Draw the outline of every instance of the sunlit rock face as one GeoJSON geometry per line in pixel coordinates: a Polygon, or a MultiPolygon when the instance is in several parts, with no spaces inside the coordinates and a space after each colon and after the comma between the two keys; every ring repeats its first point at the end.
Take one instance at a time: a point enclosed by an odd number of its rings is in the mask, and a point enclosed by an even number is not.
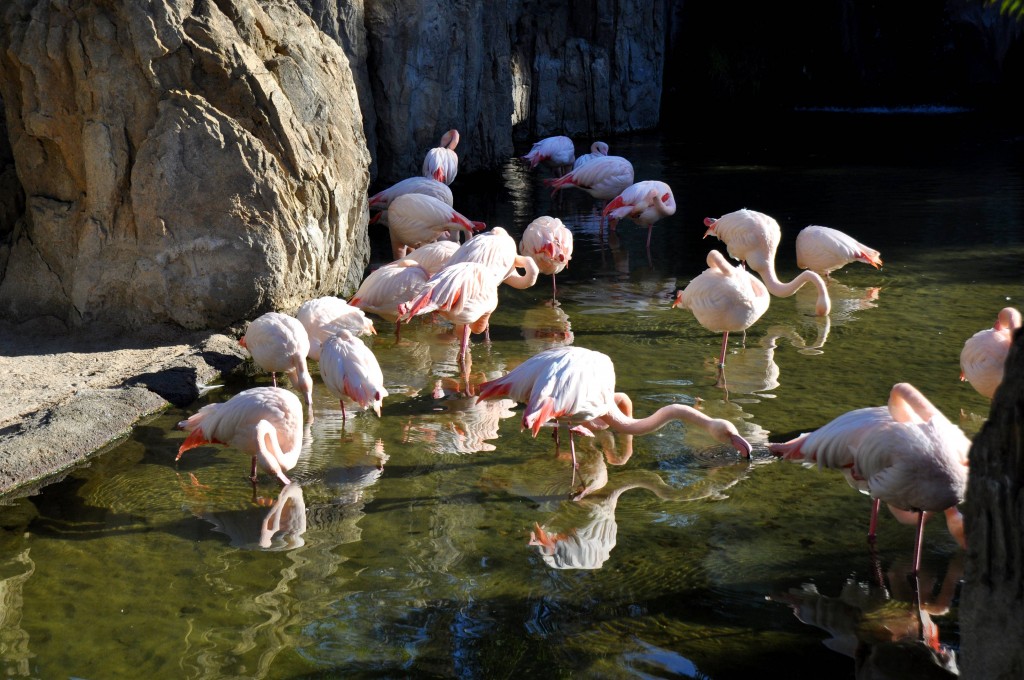
{"type": "Polygon", "coordinates": [[[312,296],[352,292],[370,252],[365,229],[369,163],[353,76],[343,50],[287,0],[114,0],[102,4],[86,0],[8,0],[0,12],[0,89],[7,116],[7,131],[25,201],[24,215],[0,241],[0,315],[17,320],[49,314],[72,326],[99,320],[129,326],[168,321],[188,328],[221,327],[271,309],[290,309],[312,296]]]}

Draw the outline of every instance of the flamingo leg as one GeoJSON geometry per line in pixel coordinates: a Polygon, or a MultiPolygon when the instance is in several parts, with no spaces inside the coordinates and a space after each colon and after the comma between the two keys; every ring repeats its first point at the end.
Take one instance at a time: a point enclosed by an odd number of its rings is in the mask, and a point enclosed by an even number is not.
{"type": "Polygon", "coordinates": [[[272,383],[274,387],[277,387],[276,372],[272,372],[272,383]]]}
{"type": "Polygon", "coordinates": [[[557,290],[556,275],[552,274],[552,281],[553,297],[552,299],[553,303],[557,301],[557,290]]]}
{"type": "Polygon", "coordinates": [[[917,533],[915,543],[915,552],[912,573],[915,577],[918,575],[919,571],[925,519],[924,512],[918,511],[917,533]]]}
{"type": "Polygon", "coordinates": [[[570,427],[569,434],[569,438],[571,458],[572,458],[573,470],[571,484],[571,488],[575,488],[575,482],[576,472],[578,468],[578,464],[574,444],[574,439],[572,430],[570,427]]]}
{"type": "Polygon", "coordinates": [[[257,456],[253,455],[251,459],[251,467],[250,480],[255,486],[257,479],[257,456]]]}
{"type": "Polygon", "coordinates": [[[345,422],[347,417],[346,412],[346,411],[343,400],[339,400],[340,405],[342,413],[343,425],[345,422]]]}
{"type": "Polygon", "coordinates": [[[877,524],[880,505],[880,499],[873,499],[871,519],[869,524],[868,541],[873,544],[876,537],[877,524]]]}
{"type": "Polygon", "coordinates": [[[723,337],[721,349],[718,365],[720,368],[724,368],[725,364],[725,360],[727,349],[727,342],[729,333],[730,332],[726,331],[723,333],[723,337]]]}

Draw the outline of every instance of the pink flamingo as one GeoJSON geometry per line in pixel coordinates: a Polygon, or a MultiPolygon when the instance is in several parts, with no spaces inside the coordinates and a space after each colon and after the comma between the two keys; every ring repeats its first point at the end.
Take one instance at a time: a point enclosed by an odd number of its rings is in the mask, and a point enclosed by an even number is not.
{"type": "Polygon", "coordinates": [[[586,192],[596,199],[606,201],[612,199],[627,187],[633,183],[634,173],[632,164],[625,158],[618,156],[604,156],[593,160],[555,179],[544,179],[544,185],[552,187],[552,196],[565,187],[574,187],[586,192]]]}
{"type": "Polygon", "coordinates": [[[343,421],[347,418],[343,397],[347,396],[364,408],[372,408],[379,418],[382,399],[389,395],[384,385],[383,375],[376,357],[361,339],[345,329],[324,342],[320,366],[320,373],[329,391],[338,398],[341,406],[343,421]]]}
{"type": "Polygon", "coordinates": [[[423,163],[421,174],[425,177],[430,177],[449,186],[457,175],[459,162],[455,149],[460,140],[459,132],[455,129],[451,129],[443,135],[438,146],[428,150],[423,163]]]}
{"type": "Polygon", "coordinates": [[[671,307],[689,309],[701,325],[710,331],[723,333],[722,346],[718,363],[720,382],[724,371],[728,332],[744,331],[760,318],[769,307],[770,298],[767,286],[740,266],[733,267],[719,251],[711,250],[706,258],[709,268],[693,279],[683,290],[679,290],[671,307]]]}
{"type": "Polygon", "coordinates": [[[475,262],[459,262],[445,267],[429,279],[417,296],[399,306],[399,321],[407,322],[416,316],[435,311],[455,325],[455,335],[460,338],[459,361],[467,361],[470,333],[481,333],[487,329],[490,315],[496,309],[498,302],[497,288],[501,281],[500,275],[486,265],[475,262]]]}
{"type": "Polygon", "coordinates": [[[608,144],[602,141],[594,141],[590,148],[590,152],[577,157],[573,165],[573,170],[577,169],[581,166],[599,157],[604,157],[608,155],[609,148],[608,144]]]}
{"type": "Polygon", "coordinates": [[[369,200],[369,209],[377,212],[368,222],[389,226],[388,211],[391,202],[399,196],[409,193],[416,193],[430,196],[449,206],[454,205],[452,192],[447,185],[430,177],[415,176],[404,179],[371,196],[369,200]]]}
{"type": "Polygon", "coordinates": [[[653,180],[647,180],[630,185],[607,204],[601,214],[609,220],[609,229],[614,230],[619,219],[628,218],[646,226],[648,230],[647,249],[649,255],[652,230],[655,222],[676,212],[676,204],[670,186],[664,182],[653,180]]]}
{"type": "Polygon", "coordinates": [[[607,427],[624,434],[639,435],[653,432],[673,420],[679,420],[705,430],[718,441],[737,448],[744,457],[749,458],[752,447],[729,421],[711,418],[691,407],[681,404],[670,404],[662,407],[646,418],[636,420],[632,416],[632,402],[626,393],[615,392],[615,370],[612,360],[606,354],[580,347],[569,346],[548,348],[528,359],[504,376],[481,384],[478,393],[478,400],[506,397],[526,405],[522,421],[523,427],[532,431],[534,437],[548,420],[569,424],[571,454],[575,471],[577,464],[572,433],[591,435],[594,430],[607,427]]]}
{"type": "Polygon", "coordinates": [[[404,259],[416,261],[431,276],[448,264],[451,259],[460,248],[460,244],[454,241],[440,240],[422,245],[408,252],[404,259]]]}
{"type": "Polygon", "coordinates": [[[187,419],[178,423],[177,427],[190,433],[180,446],[175,461],[179,460],[185,451],[209,443],[223,444],[251,454],[252,458],[250,480],[256,484],[258,466],[275,475],[283,486],[291,482],[284,473],[295,466],[302,449],[303,437],[302,405],[292,392],[276,387],[257,387],[240,392],[226,402],[208,404],[187,419]]]}
{"type": "Polygon", "coordinates": [[[560,219],[548,216],[541,216],[531,222],[524,231],[519,244],[519,253],[533,259],[540,273],[552,276],[553,292],[553,300],[557,297],[556,275],[568,266],[573,250],[573,235],[560,219]]]}
{"type": "Polygon", "coordinates": [[[763,213],[744,209],[716,218],[705,218],[704,223],[707,228],[704,236],[714,235],[726,244],[730,256],[744,263],[760,275],[771,294],[780,297],[789,297],[807,283],[814,285],[818,292],[816,314],[823,317],[830,312],[831,304],[826,285],[821,276],[811,271],[804,271],[788,283],[784,283],[778,279],[775,269],[775,257],[781,238],[781,229],[775,219],[763,213]]]}
{"type": "Polygon", "coordinates": [[[395,322],[396,339],[400,338],[399,308],[400,304],[415,297],[423,288],[430,277],[427,271],[412,259],[402,259],[380,267],[369,274],[363,281],[348,303],[389,321],[395,322]]]}
{"type": "Polygon", "coordinates": [[[822,276],[829,277],[831,272],[855,261],[863,262],[880,270],[883,263],[879,252],[860,243],[850,236],[838,230],[822,226],[813,225],[804,228],[798,234],[795,243],[798,267],[816,272],[822,276]]]}
{"type": "Polygon", "coordinates": [[[516,243],[503,227],[494,227],[489,231],[479,234],[462,245],[453,255],[448,262],[449,265],[461,262],[476,262],[486,265],[499,277],[499,281],[517,289],[523,290],[533,286],[536,282],[539,272],[536,262],[531,258],[517,253],[516,243]],[[518,273],[520,268],[525,270],[523,274],[518,273]]]}
{"type": "Polygon", "coordinates": [[[463,231],[469,239],[474,232],[482,230],[487,226],[480,222],[473,222],[438,199],[422,194],[410,193],[396,197],[391,203],[388,210],[388,219],[394,259],[404,257],[407,248],[415,248],[421,245],[435,241],[452,231],[463,231]]]}
{"type": "Polygon", "coordinates": [[[960,355],[961,380],[969,382],[978,393],[991,399],[1003,378],[1005,361],[1015,333],[1022,325],[1022,315],[1016,308],[1006,307],[1001,310],[993,327],[977,332],[966,341],[960,355]]]}
{"type": "Polygon", "coordinates": [[[265,371],[271,372],[273,384],[277,387],[276,372],[280,371],[286,373],[292,385],[304,393],[308,407],[312,408],[312,393],[313,383],[307,364],[310,342],[307,331],[300,321],[294,317],[276,312],[267,312],[249,323],[245,334],[238,342],[250,352],[255,363],[265,371]]]}
{"type": "Polygon", "coordinates": [[[769,452],[782,458],[842,471],[849,485],[873,498],[868,538],[874,542],[880,503],[884,501],[901,521],[906,521],[907,513],[916,513],[917,531],[913,562],[913,573],[919,570],[924,521],[927,513],[944,512],[949,530],[961,546],[965,546],[962,517],[956,506],[963,501],[967,483],[970,440],[914,387],[907,382],[893,385],[887,406],[863,408],[847,412],[815,431],[784,443],[769,444],[769,452]]]}
{"type": "Polygon", "coordinates": [[[531,170],[542,163],[555,169],[560,176],[575,162],[575,152],[573,140],[566,136],[551,136],[543,139],[533,144],[531,150],[525,155],[520,158],[529,162],[531,170]]]}
{"type": "Polygon", "coordinates": [[[307,357],[319,361],[322,343],[342,329],[346,329],[354,333],[363,335],[376,334],[373,323],[360,308],[351,305],[338,297],[326,296],[304,302],[298,309],[296,317],[306,330],[311,345],[307,357]]]}

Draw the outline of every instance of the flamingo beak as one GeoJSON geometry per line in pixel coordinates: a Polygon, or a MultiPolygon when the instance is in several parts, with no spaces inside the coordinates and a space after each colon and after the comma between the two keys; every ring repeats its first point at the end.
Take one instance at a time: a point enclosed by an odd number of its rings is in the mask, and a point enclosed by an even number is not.
{"type": "Polygon", "coordinates": [[[752,447],[748,441],[738,434],[730,435],[732,445],[738,450],[742,457],[748,460],[751,458],[752,447]]]}

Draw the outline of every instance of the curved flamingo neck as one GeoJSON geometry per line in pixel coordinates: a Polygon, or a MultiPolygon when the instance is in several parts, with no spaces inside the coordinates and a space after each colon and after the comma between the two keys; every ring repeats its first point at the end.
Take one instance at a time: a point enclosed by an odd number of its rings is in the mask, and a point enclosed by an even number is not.
{"type": "Polygon", "coordinates": [[[537,265],[532,257],[516,256],[513,267],[503,280],[503,283],[517,289],[524,290],[533,286],[536,282],[540,273],[537,265]],[[521,274],[517,271],[520,267],[524,269],[526,273],[521,274]]]}
{"type": "Polygon", "coordinates": [[[601,418],[613,431],[634,435],[643,435],[657,430],[673,420],[679,420],[709,430],[713,419],[690,407],[682,404],[670,404],[660,408],[652,414],[642,419],[636,419],[627,415],[619,408],[613,408],[601,418]]]}
{"type": "Polygon", "coordinates": [[[818,295],[816,306],[816,312],[818,316],[824,316],[830,313],[831,303],[826,284],[820,275],[811,271],[804,271],[789,282],[782,282],[776,274],[773,261],[769,260],[765,265],[748,261],[748,265],[761,276],[766,287],[771,294],[780,297],[790,297],[806,284],[810,283],[817,289],[818,295]]]}

